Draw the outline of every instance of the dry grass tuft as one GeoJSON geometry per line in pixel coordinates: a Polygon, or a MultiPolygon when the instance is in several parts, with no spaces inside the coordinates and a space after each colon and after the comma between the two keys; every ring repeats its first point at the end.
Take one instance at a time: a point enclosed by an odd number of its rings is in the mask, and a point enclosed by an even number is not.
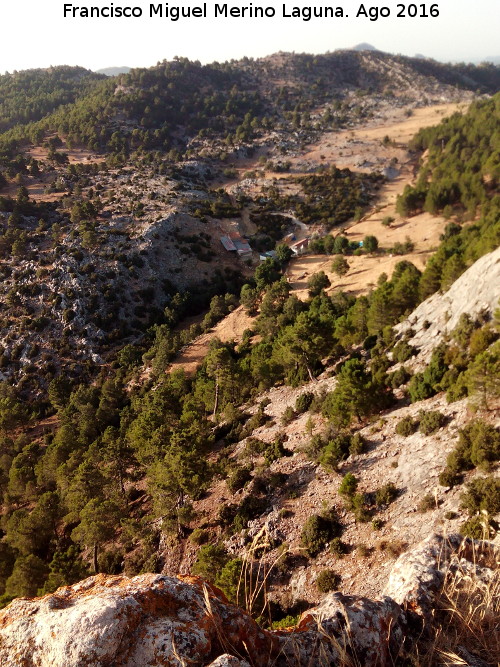
{"type": "Polygon", "coordinates": [[[238,587],[237,598],[242,607],[252,616],[264,620],[264,617],[271,625],[271,619],[267,589],[269,578],[279,562],[285,558],[287,554],[286,550],[281,551],[271,563],[265,563],[261,553],[272,547],[266,525],[257,533],[248,547],[244,556],[238,587]]]}
{"type": "Polygon", "coordinates": [[[451,565],[446,574],[442,590],[436,600],[431,626],[426,629],[427,638],[418,641],[414,664],[419,667],[462,665],[495,666],[500,664],[500,574],[498,556],[489,548],[485,554],[474,543],[466,545],[468,551],[473,550],[470,562],[462,561],[451,565]]]}
{"type": "MultiPolygon", "coordinates": [[[[499,667],[500,661],[500,552],[490,543],[465,540],[460,550],[448,566],[441,591],[436,596],[431,617],[427,619],[426,625],[409,652],[401,650],[388,667],[448,667],[464,665],[471,667],[499,667]]],[[[278,664],[293,667],[300,665],[307,667],[326,667],[332,664],[332,656],[336,667],[364,667],[357,655],[348,617],[346,613],[340,636],[332,636],[323,626],[322,619],[317,618],[316,638],[308,649],[309,662],[305,664],[302,644],[292,632],[282,645],[278,655],[268,660],[267,667],[274,667],[278,664]]],[[[267,594],[267,580],[276,562],[270,563],[266,568],[262,563],[261,553],[268,545],[268,536],[263,529],[254,539],[247,551],[240,577],[240,584],[247,612],[263,616],[269,613],[267,594]]],[[[239,655],[227,643],[220,620],[213,613],[207,590],[205,596],[207,609],[214,619],[221,645],[234,655],[239,655]]]]}

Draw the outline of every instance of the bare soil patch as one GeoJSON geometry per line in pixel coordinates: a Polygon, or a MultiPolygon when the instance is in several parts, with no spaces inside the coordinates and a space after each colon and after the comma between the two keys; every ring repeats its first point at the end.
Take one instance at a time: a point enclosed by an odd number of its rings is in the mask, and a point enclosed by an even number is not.
{"type": "MultiPolygon", "coordinates": [[[[103,162],[104,160],[103,155],[98,155],[88,150],[81,148],[69,148],[64,144],[59,148],[57,150],[68,155],[69,164],[74,164],[87,163],[85,164],[103,162]]],[[[41,146],[34,146],[26,153],[30,156],[38,160],[45,161],[47,160],[48,153],[48,149],[41,146]]]]}
{"type": "Polygon", "coordinates": [[[198,337],[191,343],[185,347],[170,366],[168,372],[181,368],[188,374],[194,373],[208,352],[210,341],[214,338],[218,338],[223,342],[227,342],[232,341],[241,342],[243,332],[252,326],[253,318],[248,315],[241,305],[220,322],[209,332],[205,333],[198,337]]]}

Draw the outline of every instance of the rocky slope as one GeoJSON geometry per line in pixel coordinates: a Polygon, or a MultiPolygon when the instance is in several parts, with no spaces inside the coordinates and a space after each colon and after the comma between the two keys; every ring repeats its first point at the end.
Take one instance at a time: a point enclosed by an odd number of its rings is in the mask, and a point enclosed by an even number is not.
{"type": "Polygon", "coordinates": [[[480,317],[490,318],[499,305],[500,295],[500,248],[482,257],[453,283],[450,289],[444,293],[436,293],[422,303],[403,324],[394,327],[400,335],[411,332],[408,344],[418,349],[418,353],[409,364],[414,368],[420,368],[428,363],[432,351],[457,325],[462,314],[467,314],[474,320],[480,317]]]}
{"type": "MultiPolygon", "coordinates": [[[[112,664],[118,667],[147,667],[185,665],[237,666],[258,665],[293,666],[358,664],[368,667],[392,664],[411,650],[425,622],[432,623],[431,617],[451,573],[474,580],[478,586],[489,587],[498,579],[499,552],[491,544],[476,542],[453,535],[446,538],[433,535],[401,557],[395,564],[383,597],[377,600],[331,592],[317,607],[306,612],[295,629],[284,631],[264,631],[243,611],[228,603],[221,592],[196,578],[176,578],[147,574],[133,577],[97,575],[42,598],[16,600],[0,613],[0,662],[11,667],[72,666],[102,667],[112,664]]],[[[483,664],[479,657],[467,653],[470,660],[459,664],[483,664]]]]}
{"type": "MultiPolygon", "coordinates": [[[[358,433],[366,442],[364,453],[352,454],[332,471],[315,462],[306,453],[312,435],[323,433],[329,423],[319,414],[308,411],[282,423],[285,412],[293,409],[299,396],[308,391],[320,398],[336,387],[334,368],[328,368],[316,380],[298,388],[286,386],[272,388],[245,408],[254,416],[262,401],[267,422],[253,430],[251,435],[235,445],[230,457],[235,465],[246,465],[250,459],[256,467],[254,477],[268,480],[264,507],[249,521],[247,529],[228,536],[218,524],[222,512],[250,502],[257,489],[255,480],[233,493],[225,482],[219,481],[193,506],[198,517],[193,526],[214,530],[212,536],[222,540],[232,557],[245,557],[254,546],[252,541],[263,537],[275,545],[263,559],[270,566],[286,548],[288,575],[284,577],[276,567],[269,578],[269,596],[286,608],[302,602],[317,603],[320,597],[315,583],[323,569],[332,569],[341,576],[343,591],[372,597],[380,594],[387,583],[390,570],[398,553],[424,539],[430,530],[456,532],[468,515],[460,503],[465,486],[445,487],[438,480],[446,465],[447,457],[455,448],[462,428],[476,417],[467,399],[448,403],[445,393],[409,405],[400,389],[398,404],[359,428],[358,433]],[[312,560],[305,559],[301,536],[302,528],[309,516],[333,509],[343,527],[342,540],[347,546],[341,557],[325,548],[312,560]],[[380,487],[389,482],[398,490],[392,502],[378,506],[375,522],[360,522],[346,507],[346,500],[339,495],[339,487],[346,473],[354,474],[358,480],[358,490],[372,499],[380,487]],[[441,427],[427,436],[418,431],[406,436],[397,433],[397,424],[404,419],[418,420],[422,412],[438,412],[442,417],[441,427]],[[258,457],[249,459],[246,451],[249,441],[256,438],[269,445],[280,437],[289,453],[269,464],[258,457]],[[423,498],[434,499],[423,507],[423,498]],[[268,482],[274,478],[280,483],[268,482]]],[[[427,364],[433,350],[457,323],[461,313],[468,312],[473,319],[480,313],[486,320],[492,317],[500,297],[499,263],[500,251],[496,250],[480,259],[444,295],[436,294],[421,304],[398,328],[400,334],[412,328],[416,332],[415,339],[425,345],[420,353],[404,364],[427,364]],[[430,317],[430,328],[423,322],[430,317]]],[[[170,575],[190,572],[199,549],[191,540],[184,540],[182,549],[172,550],[170,542],[162,554],[163,572],[170,575]]],[[[493,411],[481,416],[498,428],[498,417],[493,411]]],[[[467,473],[464,481],[468,482],[485,472],[476,470],[467,473]]],[[[387,370],[392,372],[399,364],[387,370]]]]}

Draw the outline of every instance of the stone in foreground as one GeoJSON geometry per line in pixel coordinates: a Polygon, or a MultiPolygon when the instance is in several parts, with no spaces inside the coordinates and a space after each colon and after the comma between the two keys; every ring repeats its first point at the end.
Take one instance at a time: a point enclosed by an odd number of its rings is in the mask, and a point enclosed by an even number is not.
{"type": "Polygon", "coordinates": [[[353,657],[365,667],[392,663],[404,644],[412,641],[408,626],[415,626],[415,619],[428,617],[448,569],[456,568],[488,578],[498,553],[491,543],[479,543],[457,536],[444,537],[434,535],[399,558],[394,567],[383,600],[375,600],[332,592],[317,606],[304,614],[296,629],[267,632],[260,628],[248,614],[228,602],[222,592],[195,577],[171,577],[149,574],[134,577],[98,575],[41,598],[15,600],[0,613],[0,664],[16,667],[149,667],[189,665],[193,667],[247,667],[251,665],[279,667],[344,664],[347,656],[353,657]]]}

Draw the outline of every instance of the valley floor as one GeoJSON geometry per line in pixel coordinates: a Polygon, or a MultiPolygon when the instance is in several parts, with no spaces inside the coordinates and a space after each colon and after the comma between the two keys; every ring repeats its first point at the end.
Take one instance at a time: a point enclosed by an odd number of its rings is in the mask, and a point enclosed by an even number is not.
{"type": "MultiPolygon", "coordinates": [[[[392,247],[397,242],[403,243],[409,236],[415,247],[411,253],[404,255],[385,254],[369,256],[352,256],[348,258],[349,272],[341,278],[331,271],[332,256],[308,254],[291,260],[286,274],[293,293],[303,300],[307,298],[307,281],[310,276],[324,270],[332,283],[327,293],[338,289],[358,295],[363,294],[374,288],[380,275],[385,272],[389,277],[398,261],[409,260],[422,271],[427,260],[439,244],[439,238],[447,222],[443,217],[425,213],[409,218],[402,218],[396,211],[396,200],[407,184],[413,184],[416,166],[414,158],[408,150],[407,143],[419,129],[437,124],[445,117],[467,107],[462,103],[431,106],[415,109],[410,116],[406,116],[403,109],[396,109],[393,113],[369,122],[354,130],[325,133],[317,143],[307,146],[302,154],[292,159],[294,175],[300,175],[301,168],[330,164],[359,171],[394,169],[394,176],[382,186],[371,211],[358,222],[346,225],[346,234],[349,240],[360,241],[368,234],[375,235],[382,250],[392,247]],[[395,219],[389,227],[382,225],[382,219],[389,216],[395,219]],[[386,135],[391,139],[391,144],[383,145],[386,135]]],[[[216,337],[225,342],[232,340],[240,343],[244,331],[251,327],[252,320],[240,307],[230,314],[209,332],[200,336],[184,348],[171,365],[170,370],[182,368],[189,374],[193,373],[207,354],[210,340],[216,337]]],[[[258,159],[266,150],[261,148],[252,159],[238,160],[234,164],[240,179],[247,172],[259,167],[258,159]]],[[[275,178],[286,180],[287,175],[265,172],[265,179],[270,185],[275,178]]],[[[230,191],[238,181],[232,179],[220,184],[230,191]]],[[[299,228],[296,238],[301,238],[304,232],[299,228]]],[[[243,235],[249,230],[239,228],[243,235]]],[[[335,236],[339,230],[331,230],[335,236]]]]}

